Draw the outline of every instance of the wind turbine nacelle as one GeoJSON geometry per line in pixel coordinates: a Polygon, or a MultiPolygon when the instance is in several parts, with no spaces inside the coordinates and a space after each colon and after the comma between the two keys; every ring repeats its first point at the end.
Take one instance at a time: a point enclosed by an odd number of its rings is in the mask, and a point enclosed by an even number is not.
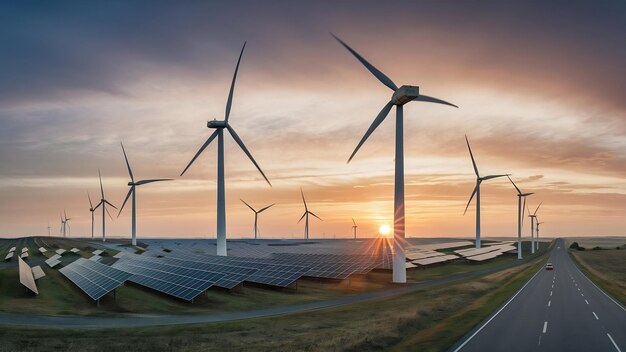
{"type": "Polygon", "coordinates": [[[225,121],[212,120],[207,122],[207,127],[210,128],[226,128],[227,126],[227,122],[225,121]]]}
{"type": "Polygon", "coordinates": [[[419,96],[419,86],[410,86],[404,85],[397,89],[392,96],[391,102],[395,105],[403,105],[413,100],[419,96]]]}

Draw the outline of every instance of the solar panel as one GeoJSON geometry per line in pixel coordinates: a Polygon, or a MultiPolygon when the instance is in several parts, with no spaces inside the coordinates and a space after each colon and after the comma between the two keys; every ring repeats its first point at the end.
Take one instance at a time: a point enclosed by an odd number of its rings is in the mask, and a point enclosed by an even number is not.
{"type": "Polygon", "coordinates": [[[96,262],[90,261],[84,258],[80,258],[59,270],[59,271],[94,300],[97,300],[121,285],[131,276],[131,274],[96,262]]]}
{"type": "Polygon", "coordinates": [[[9,251],[10,252],[14,252],[16,249],[16,247],[11,247],[9,251]]]}
{"type": "Polygon", "coordinates": [[[80,252],[80,250],[76,248],[73,248],[69,250],[71,251],[69,252],[76,253],[80,252]]]}
{"type": "Polygon", "coordinates": [[[60,255],[56,254],[55,255],[46,260],[45,261],[46,264],[52,268],[57,265],[61,263],[60,259],[61,257],[60,255]]]}
{"type": "Polygon", "coordinates": [[[46,276],[44,271],[43,270],[40,266],[34,266],[36,267],[32,267],[32,273],[34,277],[35,280],[37,280],[45,276],[46,276]]]}
{"type": "Polygon", "coordinates": [[[95,255],[91,257],[90,256],[89,260],[92,261],[96,262],[100,260],[102,257],[98,255],[95,255]]]}
{"type": "Polygon", "coordinates": [[[309,267],[304,276],[320,278],[339,279],[343,280],[354,274],[367,274],[381,263],[379,256],[357,255],[317,254],[275,253],[272,257],[277,259],[282,264],[299,265],[309,267]]]}
{"type": "Polygon", "coordinates": [[[458,259],[459,257],[455,255],[450,254],[450,255],[439,256],[421,259],[415,260],[412,261],[412,263],[420,265],[427,265],[444,262],[447,261],[454,259],[458,259]]]}
{"type": "Polygon", "coordinates": [[[47,251],[44,247],[40,247],[38,250],[42,253],[48,252],[47,251]]]}
{"type": "Polygon", "coordinates": [[[38,294],[38,290],[33,275],[31,268],[20,258],[18,258],[19,264],[19,271],[20,283],[36,294],[38,294]]]}
{"type": "Polygon", "coordinates": [[[61,255],[67,251],[64,249],[57,249],[55,252],[59,255],[61,255]]]}
{"type": "Polygon", "coordinates": [[[28,248],[27,247],[23,247],[21,252],[23,253],[28,251],[28,248]]]}
{"type": "Polygon", "coordinates": [[[466,258],[473,261],[482,261],[495,258],[496,257],[502,254],[502,252],[497,251],[493,251],[491,252],[469,257],[466,258]]]}
{"type": "Polygon", "coordinates": [[[103,250],[95,250],[91,253],[95,255],[101,255],[99,254],[103,253],[103,250]]]}
{"type": "Polygon", "coordinates": [[[20,257],[21,258],[28,258],[29,255],[28,252],[25,252],[21,254],[20,257]]]}
{"type": "Polygon", "coordinates": [[[133,275],[128,280],[137,284],[148,287],[166,294],[189,301],[205,291],[223,277],[223,274],[204,271],[196,269],[180,267],[165,264],[155,260],[156,258],[140,258],[136,256],[127,255],[122,257],[111,266],[133,275]]]}
{"type": "Polygon", "coordinates": [[[10,252],[6,255],[5,259],[6,260],[4,261],[9,260],[14,256],[14,252],[10,252]]]}

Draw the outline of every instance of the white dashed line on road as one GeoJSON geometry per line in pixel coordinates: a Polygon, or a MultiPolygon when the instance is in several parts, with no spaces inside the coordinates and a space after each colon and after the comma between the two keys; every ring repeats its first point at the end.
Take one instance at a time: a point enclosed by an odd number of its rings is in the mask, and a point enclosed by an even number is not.
{"type": "Polygon", "coordinates": [[[621,351],[614,340],[613,339],[609,333],[607,333],[607,335],[610,340],[618,352],[622,352],[621,351]]]}
{"type": "Polygon", "coordinates": [[[547,326],[548,322],[546,320],[544,323],[543,329],[543,333],[545,334],[547,330],[547,326]]]}
{"type": "Polygon", "coordinates": [[[592,312],[594,316],[596,319],[597,320],[599,320],[599,318],[596,314],[595,312],[592,312]]]}
{"type": "Polygon", "coordinates": [[[589,305],[589,302],[585,299],[586,304],[589,305]]]}
{"type": "Polygon", "coordinates": [[[548,307],[552,306],[551,305],[551,301],[548,302],[548,307]]]}
{"type": "Polygon", "coordinates": [[[551,290],[550,295],[551,297],[553,292],[551,290]]]}

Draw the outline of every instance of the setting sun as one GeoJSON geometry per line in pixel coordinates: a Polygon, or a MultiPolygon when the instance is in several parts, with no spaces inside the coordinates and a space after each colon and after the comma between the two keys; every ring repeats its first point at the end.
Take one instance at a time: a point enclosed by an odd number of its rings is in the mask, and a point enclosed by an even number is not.
{"type": "Polygon", "coordinates": [[[391,233],[391,229],[389,225],[387,224],[382,224],[384,225],[380,225],[379,229],[379,233],[383,236],[385,237],[389,237],[391,233]]]}

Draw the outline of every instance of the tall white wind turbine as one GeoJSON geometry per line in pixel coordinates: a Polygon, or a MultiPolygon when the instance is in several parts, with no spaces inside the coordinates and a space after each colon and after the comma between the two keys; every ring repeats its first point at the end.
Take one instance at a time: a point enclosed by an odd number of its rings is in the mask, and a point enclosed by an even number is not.
{"type": "Polygon", "coordinates": [[[528,216],[531,218],[531,253],[534,253],[536,248],[535,241],[534,230],[535,232],[535,222],[537,217],[536,215],[538,210],[542,203],[541,201],[540,203],[536,209],[531,215],[530,210],[528,210],[529,214],[528,216]]]}
{"type": "Polygon", "coordinates": [[[66,223],[63,217],[63,214],[60,214],[61,225],[60,230],[60,234],[64,237],[65,237],[66,229],[66,223]]]}
{"type": "Polygon", "coordinates": [[[531,195],[535,193],[523,193],[516,185],[507,174],[507,177],[516,189],[518,198],[518,259],[522,259],[521,234],[524,216],[524,211],[526,207],[526,197],[531,195]],[[522,197],[523,199],[523,205],[522,202],[522,197]]]}
{"type": "Polygon", "coordinates": [[[317,218],[321,221],[323,221],[322,219],[315,214],[308,210],[308,208],[303,192],[302,188],[301,190],[301,194],[305,209],[305,211],[301,218],[299,219],[298,224],[304,217],[305,219],[305,239],[309,240],[309,215],[311,215],[317,218]]]}
{"type": "Polygon", "coordinates": [[[96,209],[101,206],[102,206],[102,241],[105,242],[106,240],[106,218],[105,211],[108,215],[112,219],[111,215],[106,207],[107,204],[115,209],[118,209],[112,204],[106,200],[104,193],[102,182],[101,173],[98,169],[100,183],[101,193],[101,199],[97,206],[93,209],[96,209]]]}
{"type": "Polygon", "coordinates": [[[131,181],[127,183],[130,188],[123,203],[118,212],[118,218],[121,213],[126,203],[132,194],[132,213],[131,217],[132,231],[132,236],[131,243],[134,247],[137,245],[136,238],[136,186],[140,186],[145,184],[163,181],[169,181],[173,179],[149,179],[145,180],[135,181],[123,144],[120,142],[131,181]]]}
{"type": "Polygon", "coordinates": [[[404,161],[403,132],[403,106],[412,101],[436,103],[457,107],[457,106],[442,100],[421,94],[418,86],[404,85],[398,88],[392,80],[371,64],[339,38],[334,35],[332,36],[342,45],[382,83],[393,91],[390,101],[384,106],[366,132],[349,158],[348,163],[350,162],[367,139],[385,119],[393,107],[396,106],[395,155],[394,205],[394,223],[393,260],[393,283],[406,283],[406,260],[403,245],[405,234],[405,213],[404,190],[404,161]]]}
{"type": "Polygon", "coordinates": [[[480,202],[480,186],[482,182],[487,180],[501,177],[508,176],[508,174],[489,175],[481,177],[478,170],[467,136],[465,136],[466,141],[470,155],[472,163],[476,176],[476,184],[474,189],[469,199],[465,209],[464,216],[474,196],[476,195],[476,241],[475,246],[477,249],[481,248],[481,241],[480,237],[481,233],[480,202]]]}
{"type": "Polygon", "coordinates": [[[544,223],[546,222],[541,222],[537,221],[536,226],[536,250],[539,250],[539,225],[544,223]]]}
{"type": "Polygon", "coordinates": [[[70,234],[70,229],[69,220],[71,220],[71,218],[68,218],[64,209],[64,228],[63,232],[64,238],[65,236],[70,234]]]}
{"type": "Polygon", "coordinates": [[[257,239],[259,235],[258,224],[258,215],[262,212],[275,205],[275,203],[265,207],[257,211],[242,199],[240,199],[247,207],[253,211],[255,215],[254,220],[254,238],[257,239]]]}
{"type": "Polygon", "coordinates": [[[353,223],[353,227],[352,225],[354,239],[358,238],[357,237],[357,230],[358,226],[357,226],[355,221],[353,217],[352,219],[353,223]]]}
{"type": "Polygon", "coordinates": [[[89,210],[91,214],[91,237],[93,240],[94,236],[94,223],[95,225],[94,217],[96,209],[94,207],[88,191],[88,198],[90,206],[89,210]]]}
{"type": "Polygon", "coordinates": [[[238,70],[242,55],[244,51],[246,43],[244,43],[235,70],[228,97],[225,114],[225,118],[223,121],[213,120],[207,122],[207,127],[215,130],[200,148],[193,158],[185,168],[181,174],[182,176],[209,144],[217,137],[218,141],[217,184],[217,255],[222,256],[227,256],[226,231],[225,190],[224,163],[224,129],[227,130],[235,141],[252,162],[270,186],[271,184],[238,135],[228,122],[231,109],[233,94],[238,70]]]}

